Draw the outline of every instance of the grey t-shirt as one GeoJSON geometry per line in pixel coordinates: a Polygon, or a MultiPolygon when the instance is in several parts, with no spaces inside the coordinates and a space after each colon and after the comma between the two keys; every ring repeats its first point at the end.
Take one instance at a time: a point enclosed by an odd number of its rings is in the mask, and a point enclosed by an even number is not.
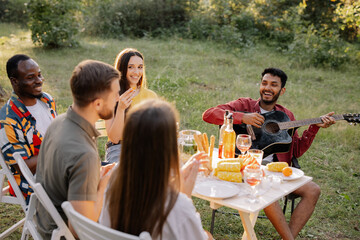
{"type": "MultiPolygon", "coordinates": [[[[61,207],[62,202],[74,200],[87,201],[96,201],[97,191],[100,175],[100,161],[96,145],[96,138],[99,134],[97,130],[87,121],[75,112],[74,112],[70,106],[66,113],[57,117],[49,127],[42,143],[37,161],[36,182],[41,183],[49,197],[64,220],[67,224],[67,219],[61,207]]],[[[41,204],[37,201],[36,210],[36,219],[38,226],[38,230],[45,239],[50,238],[52,230],[57,227],[51,217],[41,204]]]]}

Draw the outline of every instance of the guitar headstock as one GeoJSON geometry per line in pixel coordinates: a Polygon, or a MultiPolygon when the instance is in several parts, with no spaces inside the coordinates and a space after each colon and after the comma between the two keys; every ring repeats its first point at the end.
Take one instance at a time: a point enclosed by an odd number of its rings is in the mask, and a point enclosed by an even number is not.
{"type": "Polygon", "coordinates": [[[354,123],[355,126],[358,123],[360,123],[360,114],[353,114],[349,113],[351,114],[345,114],[343,115],[344,119],[345,120],[351,124],[354,123]]]}

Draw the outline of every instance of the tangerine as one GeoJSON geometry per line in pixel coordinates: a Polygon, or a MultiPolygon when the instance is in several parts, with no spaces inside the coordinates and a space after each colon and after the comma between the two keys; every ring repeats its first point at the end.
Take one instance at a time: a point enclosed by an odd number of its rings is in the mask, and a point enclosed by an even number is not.
{"type": "Polygon", "coordinates": [[[293,172],[291,168],[289,167],[284,167],[282,171],[283,175],[287,177],[291,176],[293,172]]]}

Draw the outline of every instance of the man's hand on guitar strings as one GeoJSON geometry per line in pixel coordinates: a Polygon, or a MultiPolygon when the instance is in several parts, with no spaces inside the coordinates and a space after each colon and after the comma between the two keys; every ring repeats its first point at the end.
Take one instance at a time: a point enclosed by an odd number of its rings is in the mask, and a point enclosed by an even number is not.
{"type": "Polygon", "coordinates": [[[332,117],[331,117],[334,113],[335,112],[331,112],[327,114],[320,117],[323,123],[319,124],[315,124],[319,127],[323,128],[327,128],[336,123],[335,119],[332,117]]]}
{"type": "Polygon", "coordinates": [[[260,128],[264,122],[265,118],[261,115],[258,113],[244,113],[243,117],[242,118],[242,123],[248,124],[254,126],[258,128],[260,128]]]}

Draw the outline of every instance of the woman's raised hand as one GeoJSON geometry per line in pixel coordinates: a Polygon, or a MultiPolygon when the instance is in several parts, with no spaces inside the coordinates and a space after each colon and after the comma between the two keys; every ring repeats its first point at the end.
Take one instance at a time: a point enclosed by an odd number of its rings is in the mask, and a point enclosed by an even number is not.
{"type": "Polygon", "coordinates": [[[133,88],[129,88],[128,90],[123,93],[123,94],[119,96],[118,109],[122,109],[123,110],[127,109],[130,105],[132,101],[133,97],[135,97],[136,93],[137,92],[132,89],[133,88]]]}
{"type": "Polygon", "coordinates": [[[180,176],[181,174],[181,192],[185,193],[188,197],[191,197],[191,194],[194,187],[197,175],[198,171],[199,173],[200,164],[204,164],[208,162],[209,162],[208,155],[204,152],[199,152],[201,153],[194,154],[186,163],[181,169],[180,176]]]}

